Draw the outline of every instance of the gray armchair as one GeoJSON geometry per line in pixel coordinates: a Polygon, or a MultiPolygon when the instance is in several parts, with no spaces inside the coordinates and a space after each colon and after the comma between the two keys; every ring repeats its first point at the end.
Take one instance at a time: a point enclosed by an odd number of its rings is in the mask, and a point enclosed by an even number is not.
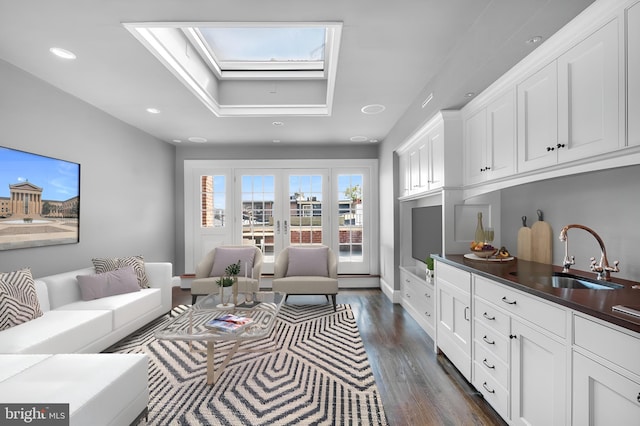
{"type": "Polygon", "coordinates": [[[240,260],[243,268],[252,254],[253,258],[246,275],[242,272],[238,277],[238,293],[256,292],[259,291],[259,284],[263,259],[263,255],[260,249],[254,246],[221,246],[210,251],[199,263],[196,268],[196,275],[191,286],[192,300],[192,304],[195,304],[198,296],[211,294],[220,291],[217,282],[224,273],[223,271],[227,266],[240,260]]]}
{"type": "Polygon", "coordinates": [[[327,301],[331,295],[334,310],[336,310],[336,296],[338,292],[337,259],[332,250],[325,246],[292,246],[285,249],[278,254],[274,266],[273,291],[287,292],[287,296],[292,295],[325,295],[327,301]]]}

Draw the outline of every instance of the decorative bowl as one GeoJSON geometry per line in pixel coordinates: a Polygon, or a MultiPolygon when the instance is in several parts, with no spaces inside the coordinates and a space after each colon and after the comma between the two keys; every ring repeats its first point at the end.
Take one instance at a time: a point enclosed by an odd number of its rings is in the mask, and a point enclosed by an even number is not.
{"type": "Polygon", "coordinates": [[[478,251],[476,250],[472,250],[472,252],[475,256],[483,258],[487,258],[491,257],[496,254],[498,250],[496,249],[492,249],[490,250],[482,250],[478,251]]]}

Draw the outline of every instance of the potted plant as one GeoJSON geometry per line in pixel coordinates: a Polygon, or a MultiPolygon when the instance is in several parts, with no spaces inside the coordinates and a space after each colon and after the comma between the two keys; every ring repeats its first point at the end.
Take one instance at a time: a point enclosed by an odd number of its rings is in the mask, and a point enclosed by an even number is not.
{"type": "Polygon", "coordinates": [[[220,303],[217,307],[223,307],[227,308],[235,306],[235,303],[237,303],[237,277],[240,271],[240,260],[237,261],[239,262],[228,265],[225,269],[225,275],[219,278],[216,282],[220,288],[220,303]],[[230,303],[228,299],[231,296],[227,296],[226,302],[224,296],[224,288],[233,286],[234,303],[230,303]]]}
{"type": "Polygon", "coordinates": [[[434,259],[429,256],[425,259],[426,267],[426,276],[427,282],[431,282],[433,280],[434,270],[434,259]]]}

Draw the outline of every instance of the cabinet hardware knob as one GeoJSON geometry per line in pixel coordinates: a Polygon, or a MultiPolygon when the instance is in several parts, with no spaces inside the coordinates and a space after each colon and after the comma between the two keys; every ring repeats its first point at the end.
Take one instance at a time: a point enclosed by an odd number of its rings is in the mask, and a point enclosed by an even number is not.
{"type": "Polygon", "coordinates": [[[489,316],[486,311],[485,313],[484,311],[483,315],[485,318],[492,321],[496,319],[496,317],[494,316],[489,316]]]}
{"type": "Polygon", "coordinates": [[[482,360],[484,361],[482,361],[485,366],[491,369],[495,369],[495,365],[491,365],[488,363],[486,358],[484,359],[482,360]]]}
{"type": "Polygon", "coordinates": [[[555,149],[555,147],[546,147],[547,152],[552,151],[556,150],[555,149]]]}
{"type": "Polygon", "coordinates": [[[512,301],[509,301],[506,297],[502,297],[502,301],[507,304],[514,305],[516,304],[516,300],[512,301]]]}
{"type": "Polygon", "coordinates": [[[495,393],[495,390],[491,389],[487,386],[487,382],[484,382],[482,386],[490,393],[495,393]]]}
{"type": "Polygon", "coordinates": [[[427,298],[431,298],[431,295],[427,293],[425,293],[425,297],[427,298]]]}
{"type": "Polygon", "coordinates": [[[487,336],[485,336],[487,335],[483,336],[483,340],[487,343],[493,345],[495,344],[495,341],[488,340],[487,336]]]}
{"type": "Polygon", "coordinates": [[[511,339],[516,339],[517,337],[517,335],[510,334],[509,337],[511,339]]]}
{"type": "Polygon", "coordinates": [[[486,172],[487,171],[491,170],[491,167],[487,166],[488,167],[485,167],[486,172]]]}
{"type": "Polygon", "coordinates": [[[640,404],[640,393],[638,393],[637,400],[640,404]]]}
{"type": "Polygon", "coordinates": [[[565,146],[565,144],[562,144],[558,143],[557,146],[558,149],[566,147],[565,146]]]}
{"type": "Polygon", "coordinates": [[[425,311],[425,315],[428,317],[432,316],[431,315],[430,313],[425,311]]]}

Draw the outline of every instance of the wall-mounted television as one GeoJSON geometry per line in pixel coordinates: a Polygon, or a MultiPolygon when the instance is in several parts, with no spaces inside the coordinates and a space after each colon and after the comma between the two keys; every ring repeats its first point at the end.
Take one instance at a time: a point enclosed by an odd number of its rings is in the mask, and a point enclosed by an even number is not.
{"type": "Polygon", "coordinates": [[[80,196],[80,164],[72,162],[0,146],[0,250],[79,243],[80,196]]]}
{"type": "Polygon", "coordinates": [[[442,254],[442,206],[430,206],[426,207],[414,207],[411,211],[411,227],[412,257],[424,263],[427,257],[432,254],[442,254]]]}

